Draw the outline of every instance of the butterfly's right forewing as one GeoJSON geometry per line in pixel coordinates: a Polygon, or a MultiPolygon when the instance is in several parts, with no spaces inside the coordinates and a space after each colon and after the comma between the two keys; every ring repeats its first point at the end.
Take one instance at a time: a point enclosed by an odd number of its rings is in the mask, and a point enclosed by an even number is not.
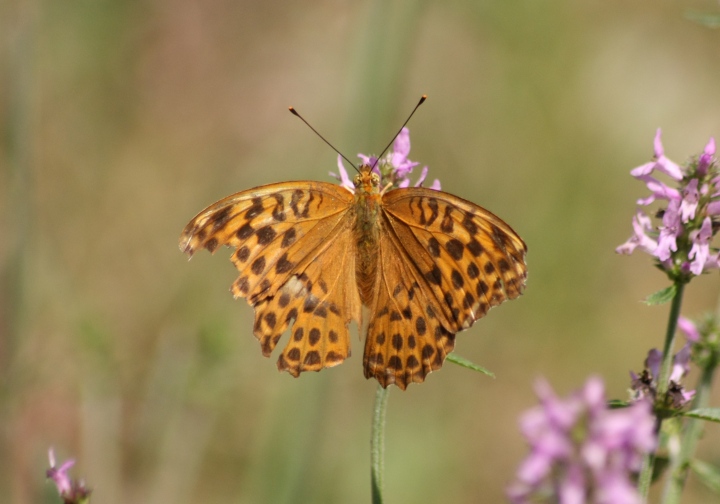
{"type": "Polygon", "coordinates": [[[411,261],[422,274],[448,322],[447,329],[453,332],[468,328],[492,307],[519,296],[524,289],[527,273],[525,261],[526,245],[513,229],[497,216],[477,205],[451,194],[424,188],[408,188],[389,192],[382,200],[387,222],[411,261]]]}
{"type": "Polygon", "coordinates": [[[509,226],[487,210],[450,194],[422,188],[406,188],[388,192],[383,196],[379,253],[379,288],[365,347],[365,376],[377,378],[384,387],[393,382],[403,389],[411,382],[422,382],[427,373],[442,366],[445,357],[454,347],[455,333],[467,328],[494,306],[520,295],[526,283],[525,244],[509,226]]]}

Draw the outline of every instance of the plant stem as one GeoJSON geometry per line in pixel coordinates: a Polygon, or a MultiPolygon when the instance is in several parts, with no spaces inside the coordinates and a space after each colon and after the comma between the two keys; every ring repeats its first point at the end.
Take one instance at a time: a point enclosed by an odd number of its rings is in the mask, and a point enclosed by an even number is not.
{"type": "Polygon", "coordinates": [[[668,391],[673,359],[673,349],[678,320],[682,303],[682,300],[685,283],[678,281],[675,282],[676,292],[672,302],[668,323],[663,351],[663,358],[659,374],[657,378],[657,399],[662,402],[665,398],[668,391]]]}
{"type": "MultiPolygon", "coordinates": [[[[669,379],[671,372],[673,357],[673,349],[678,320],[682,303],[682,299],[685,283],[676,280],[675,285],[676,291],[672,301],[666,333],[663,351],[663,357],[657,382],[657,390],[656,405],[664,405],[669,387],[669,379]]],[[[638,491],[645,502],[646,502],[652,480],[656,456],[654,451],[644,457],[641,471],[638,480],[638,491]]],[[[656,406],[656,419],[655,432],[658,439],[664,418],[657,413],[658,408],[656,406]]]]}
{"type": "Polygon", "coordinates": [[[371,482],[372,504],[382,504],[383,500],[382,494],[384,465],[384,448],[385,424],[387,405],[389,390],[378,385],[376,392],[373,416],[371,438],[371,482]]]}
{"type": "MultiPolygon", "coordinates": [[[[666,504],[675,504],[679,503],[690,465],[691,458],[694,454],[697,444],[703,432],[704,420],[693,418],[688,418],[683,433],[680,452],[672,464],[671,472],[666,484],[662,502],[666,504]]],[[[716,353],[704,364],[692,405],[692,409],[705,408],[708,404],[715,370],[718,364],[716,353]]]]}
{"type": "Polygon", "coordinates": [[[655,453],[654,451],[644,456],[641,471],[638,478],[638,490],[644,502],[646,502],[652,480],[652,476],[655,462],[655,453]]]}

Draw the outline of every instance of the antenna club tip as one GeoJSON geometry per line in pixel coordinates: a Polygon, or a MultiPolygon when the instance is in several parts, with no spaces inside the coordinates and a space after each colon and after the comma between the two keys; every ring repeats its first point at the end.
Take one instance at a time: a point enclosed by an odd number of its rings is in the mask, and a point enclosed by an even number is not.
{"type": "Polygon", "coordinates": [[[296,111],[293,106],[289,106],[288,109],[292,114],[297,115],[298,115],[296,111]]]}

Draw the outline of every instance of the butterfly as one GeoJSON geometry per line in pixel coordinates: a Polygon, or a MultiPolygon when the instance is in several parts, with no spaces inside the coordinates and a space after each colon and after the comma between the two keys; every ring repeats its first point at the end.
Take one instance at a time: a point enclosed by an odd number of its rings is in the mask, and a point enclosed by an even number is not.
{"type": "Polygon", "coordinates": [[[446,192],[422,187],[390,188],[381,184],[381,176],[371,163],[361,165],[350,189],[337,184],[314,181],[294,181],[266,185],[233,194],[205,208],[188,223],[180,236],[180,249],[190,256],[203,247],[213,253],[222,244],[236,249],[230,258],[241,274],[230,288],[236,298],[245,298],[255,311],[254,332],[264,355],[269,357],[284,333],[290,328],[289,338],[277,361],[277,368],[296,377],[303,371],[316,371],[342,363],[350,354],[349,323],[354,320],[366,333],[363,362],[365,378],[375,377],[384,388],[393,383],[404,391],[409,384],[423,382],[429,373],[440,368],[447,354],[453,350],[456,333],[468,328],[491,308],[521,295],[526,283],[526,244],[505,222],[482,207],[446,192]]]}

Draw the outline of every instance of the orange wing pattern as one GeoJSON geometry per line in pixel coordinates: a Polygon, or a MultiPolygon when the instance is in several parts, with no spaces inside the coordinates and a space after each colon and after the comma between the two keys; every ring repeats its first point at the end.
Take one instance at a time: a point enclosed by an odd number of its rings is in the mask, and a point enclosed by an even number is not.
{"type": "Polygon", "coordinates": [[[385,386],[393,382],[404,390],[410,382],[422,382],[430,371],[440,368],[446,355],[453,350],[455,333],[469,327],[492,307],[519,296],[524,288],[526,277],[525,256],[526,246],[513,230],[500,219],[483,208],[450,194],[422,188],[408,188],[391,191],[383,195],[380,252],[379,285],[365,346],[364,364],[366,377],[374,377],[385,386]]]}
{"type": "Polygon", "coordinates": [[[352,212],[353,194],[340,186],[321,182],[304,181],[268,185],[235,194],[212,205],[196,216],[186,227],[181,236],[180,247],[191,257],[200,247],[214,252],[220,244],[236,248],[231,259],[241,274],[230,289],[236,297],[245,297],[255,309],[254,334],[260,341],[263,354],[269,356],[283,333],[294,322],[290,340],[278,360],[278,368],[297,376],[303,371],[320,369],[339,364],[350,354],[348,328],[349,321],[360,319],[360,303],[354,284],[354,256],[346,251],[352,249],[352,212]]]}
{"type": "Polygon", "coordinates": [[[245,297],[255,310],[254,332],[266,357],[270,355],[284,332],[290,327],[290,337],[276,365],[294,376],[339,364],[350,355],[348,325],[353,320],[360,324],[362,305],[355,272],[359,254],[377,266],[369,302],[370,316],[363,360],[365,376],[376,378],[384,388],[393,383],[404,390],[410,382],[423,382],[428,373],[440,368],[453,347],[456,333],[469,327],[492,307],[521,295],[526,279],[525,244],[509,226],[487,210],[450,194],[418,187],[391,190],[380,197],[376,178],[365,165],[355,185],[363,198],[338,185],[307,181],[272,184],[232,195],[203,210],[184,228],[179,247],[191,257],[200,247],[214,252],[220,244],[236,248],[231,259],[241,274],[230,288],[236,297],[245,297]],[[381,197],[378,214],[365,212],[363,226],[355,226],[360,204],[375,204],[381,197]],[[371,250],[357,248],[365,231],[379,238],[371,250]]]}

